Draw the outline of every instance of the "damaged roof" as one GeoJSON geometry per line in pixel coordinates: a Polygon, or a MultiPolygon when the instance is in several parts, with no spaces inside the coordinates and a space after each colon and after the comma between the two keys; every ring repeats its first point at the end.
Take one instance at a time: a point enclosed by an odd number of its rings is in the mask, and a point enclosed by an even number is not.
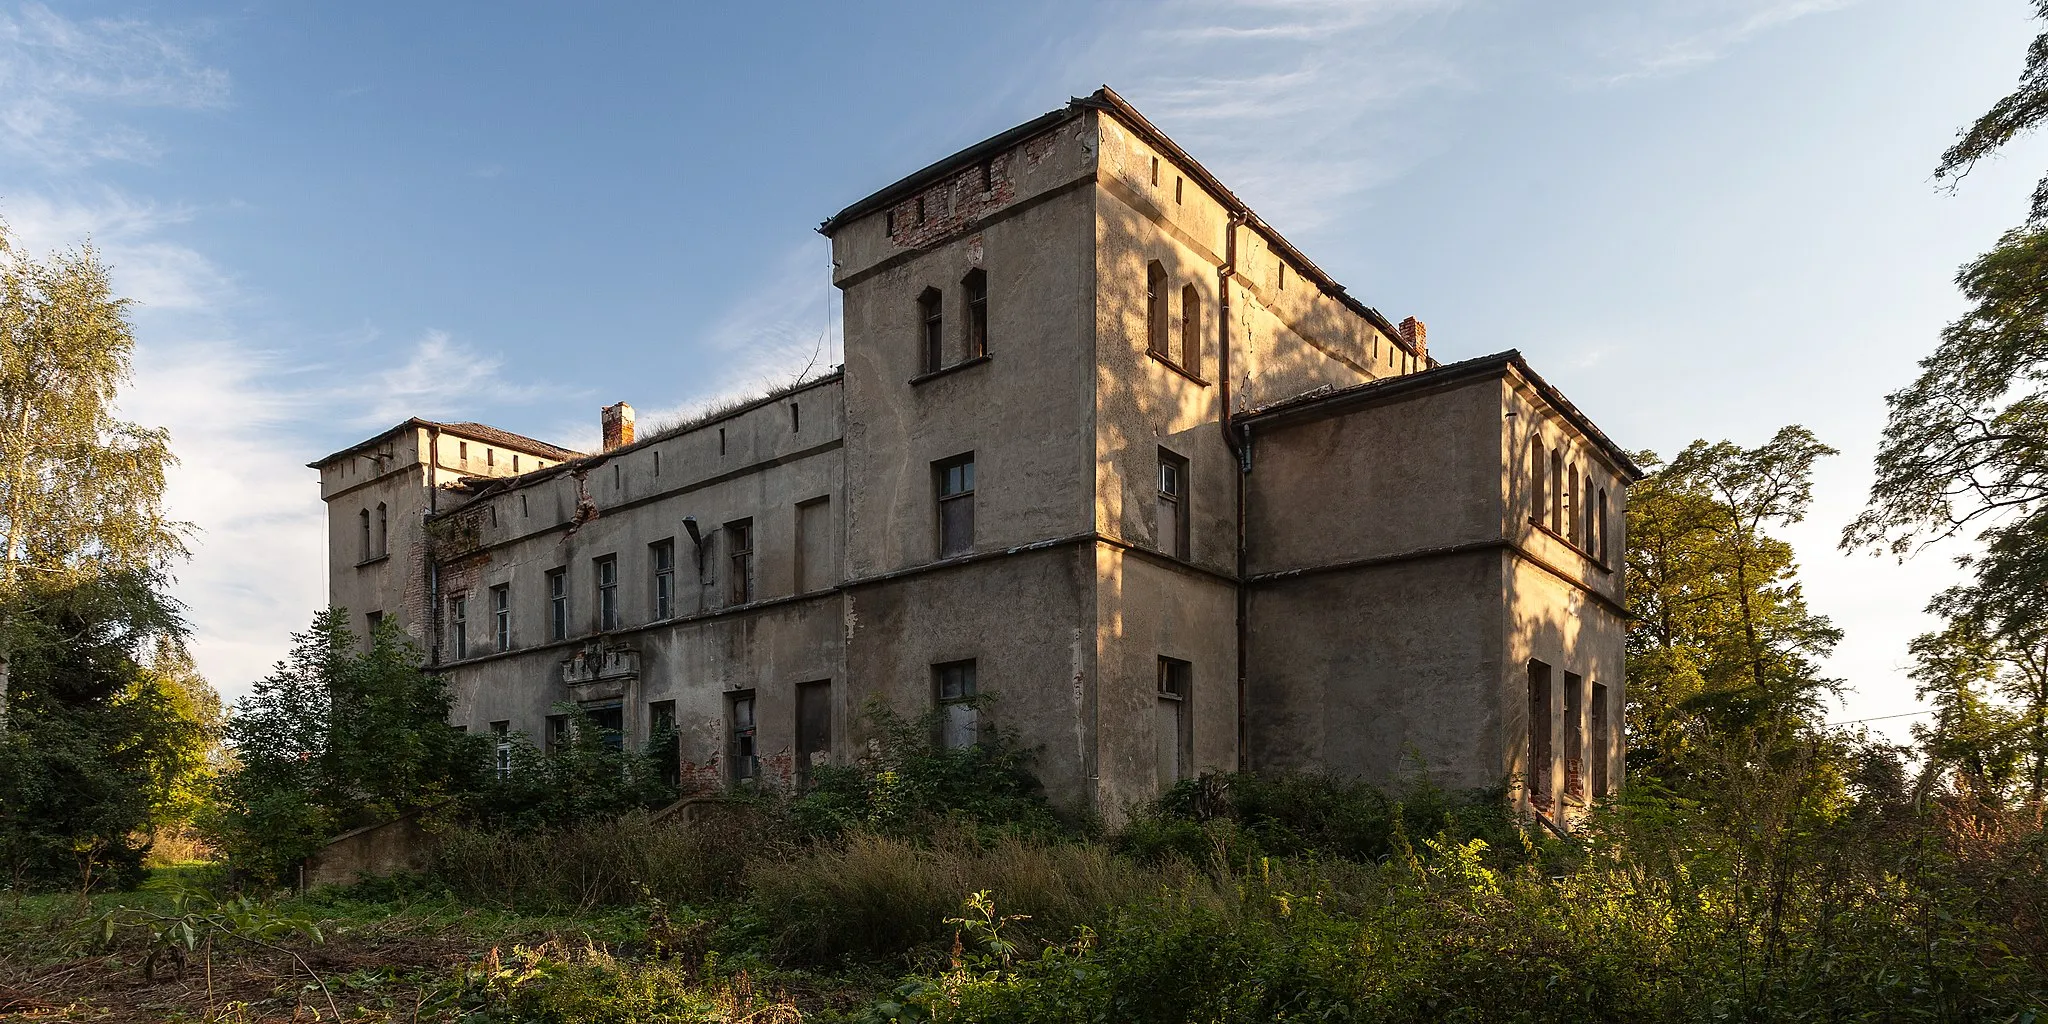
{"type": "Polygon", "coordinates": [[[309,468],[318,468],[337,459],[358,453],[382,443],[401,431],[411,429],[426,428],[457,435],[463,438],[497,445],[545,458],[563,460],[579,458],[584,454],[532,438],[476,422],[439,422],[413,417],[367,439],[307,464],[309,468]]]}
{"type": "Polygon", "coordinates": [[[1150,146],[1170,157],[1223,205],[1282,254],[1303,277],[1316,283],[1321,291],[1372,324],[1397,345],[1414,354],[1397,329],[1381,312],[1356,298],[1268,224],[1208,170],[1106,84],[1088,96],[1071,98],[1068,104],[937,161],[849,205],[820,224],[818,231],[828,237],[851,221],[893,205],[963,169],[1090,110],[1109,112],[1150,146]]]}
{"type": "Polygon", "coordinates": [[[1329,390],[1318,390],[1272,403],[1233,419],[1239,424],[1252,425],[1300,417],[1336,414],[1344,409],[1474,379],[1505,375],[1511,369],[1529,384],[1543,400],[1609,458],[1631,483],[1642,479],[1645,474],[1626,451],[1608,437],[1562,393],[1532,370],[1518,349],[1435,366],[1429,369],[1329,390]]]}

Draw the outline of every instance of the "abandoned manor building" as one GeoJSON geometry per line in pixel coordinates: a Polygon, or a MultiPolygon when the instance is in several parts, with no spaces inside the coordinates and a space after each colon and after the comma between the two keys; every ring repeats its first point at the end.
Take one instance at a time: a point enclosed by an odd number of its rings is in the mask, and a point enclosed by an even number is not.
{"type": "Polygon", "coordinates": [[[1036,768],[1055,802],[1111,817],[1206,769],[1316,769],[1385,781],[1421,766],[1448,787],[1510,785],[1519,805],[1560,824],[1621,782],[1624,494],[1641,471],[1516,351],[1440,363],[1414,317],[1395,324],[1341,287],[1128,103],[1106,88],[914,172],[824,220],[843,310],[844,366],[755,400],[638,439],[625,402],[601,410],[602,450],[583,454],[477,423],[412,419],[315,462],[329,519],[329,597],[360,630],[394,619],[452,686],[454,725],[545,746],[564,742],[584,711],[633,746],[673,734],[673,777],[686,789],[799,785],[814,765],[857,761],[876,739],[862,708],[878,697],[906,715],[933,712],[937,742],[970,745],[1000,727],[1036,750],[1036,768]]]}

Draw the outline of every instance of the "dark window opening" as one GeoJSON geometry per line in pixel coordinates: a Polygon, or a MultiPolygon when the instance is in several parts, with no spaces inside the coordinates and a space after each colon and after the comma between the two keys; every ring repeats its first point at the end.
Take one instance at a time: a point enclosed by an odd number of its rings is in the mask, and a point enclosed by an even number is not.
{"type": "Polygon", "coordinates": [[[938,533],[938,554],[942,558],[966,553],[973,546],[975,521],[975,463],[972,453],[934,464],[938,533]]]}
{"type": "Polygon", "coordinates": [[[595,569],[600,631],[609,631],[619,628],[620,616],[618,600],[618,568],[616,556],[608,555],[595,560],[595,569]]]}
{"type": "Polygon", "coordinates": [[[571,743],[569,718],[565,715],[547,715],[544,740],[545,746],[544,750],[547,755],[557,755],[565,752],[571,743]]]}
{"type": "Polygon", "coordinates": [[[914,224],[921,225],[926,221],[926,204],[924,196],[919,196],[914,199],[914,207],[913,220],[914,224]]]}
{"type": "Polygon", "coordinates": [[[1552,718],[1551,667],[1545,663],[1533,660],[1528,663],[1527,726],[1524,772],[1524,787],[1531,805],[1539,812],[1548,812],[1552,802],[1553,757],[1551,743],[1552,718]]]}
{"type": "Polygon", "coordinates": [[[1564,532],[1567,542],[1584,547],[1584,539],[1580,536],[1579,525],[1582,515],[1581,494],[1577,469],[1574,465],[1566,468],[1566,488],[1564,522],[1564,532]]]}
{"type": "Polygon", "coordinates": [[[941,293],[936,288],[927,288],[918,299],[920,323],[920,357],[923,372],[933,372],[943,367],[943,314],[941,293]]]}
{"type": "Polygon", "coordinates": [[[984,270],[978,268],[968,272],[962,282],[966,298],[969,357],[987,356],[989,350],[988,325],[988,292],[987,275],[984,270]]]}
{"type": "Polygon", "coordinates": [[[658,449],[652,452],[653,475],[659,477],[661,473],[661,453],[658,449]]]}
{"type": "Polygon", "coordinates": [[[1148,345],[1151,352],[1163,358],[1170,355],[1167,332],[1168,313],[1167,309],[1168,293],[1168,279],[1162,264],[1157,261],[1150,261],[1147,266],[1146,323],[1148,345]]]}
{"type": "Polygon", "coordinates": [[[1154,187],[1160,184],[1160,162],[1158,157],[1155,156],[1150,159],[1150,182],[1154,187]]]}
{"type": "Polygon", "coordinates": [[[1158,660],[1158,709],[1155,728],[1157,777],[1161,790],[1192,775],[1192,728],[1191,703],[1192,665],[1187,661],[1160,656],[1158,660]]]}
{"type": "Polygon", "coordinates": [[[984,194],[991,193],[995,190],[995,182],[994,157],[982,161],[979,168],[980,189],[984,194]]]}
{"type": "Polygon", "coordinates": [[[1549,471],[1550,477],[1549,489],[1550,505],[1548,511],[1548,528],[1554,533],[1560,532],[1563,525],[1563,506],[1564,498],[1562,485],[1564,473],[1563,450],[1560,448],[1551,450],[1549,471]]]}
{"type": "Polygon", "coordinates": [[[789,406],[790,418],[792,433],[800,433],[801,429],[801,423],[800,408],[798,404],[793,402],[789,406]]]}
{"type": "Polygon", "coordinates": [[[832,722],[831,685],[829,680],[802,683],[797,686],[796,734],[797,772],[800,779],[808,781],[814,767],[830,763],[832,722]]]}
{"type": "Polygon", "coordinates": [[[450,629],[453,653],[453,657],[458,660],[467,657],[468,652],[467,637],[467,594],[457,594],[450,599],[450,629]]]}
{"type": "Polygon", "coordinates": [[[381,502],[376,506],[375,529],[375,543],[373,554],[380,557],[388,554],[388,513],[386,504],[381,502]]]}
{"type": "Polygon", "coordinates": [[[729,588],[729,601],[733,604],[745,604],[754,600],[754,538],[751,518],[725,525],[730,569],[729,588]]]}
{"type": "Polygon", "coordinates": [[[723,458],[727,453],[727,442],[726,429],[722,427],[718,431],[718,453],[723,458]]]}
{"type": "Polygon", "coordinates": [[[374,636],[383,623],[384,615],[381,611],[368,611],[366,615],[367,633],[374,636]]]}
{"type": "Polygon", "coordinates": [[[619,751],[624,749],[624,731],[623,706],[619,703],[584,707],[589,725],[597,729],[600,743],[610,750],[619,751]]]}
{"type": "Polygon", "coordinates": [[[728,718],[730,725],[730,735],[728,743],[729,773],[732,782],[738,783],[757,778],[759,773],[758,756],[756,746],[755,697],[753,691],[740,691],[728,695],[728,718]]]}
{"type": "Polygon", "coordinates": [[[939,708],[939,740],[942,747],[949,749],[960,749],[978,744],[981,728],[979,709],[972,700],[977,691],[976,661],[970,659],[933,665],[934,702],[939,708]]]}
{"type": "Polygon", "coordinates": [[[675,614],[675,552],[673,540],[663,540],[651,545],[651,560],[653,567],[653,602],[656,620],[666,620],[675,614]]]}
{"type": "Polygon", "coordinates": [[[1592,796],[1597,799],[1609,795],[1610,723],[1609,716],[1608,689],[1605,685],[1596,683],[1592,686],[1591,715],[1591,772],[1592,796]]]}
{"type": "Polygon", "coordinates": [[[367,561],[371,558],[373,550],[372,539],[371,512],[366,508],[359,512],[360,526],[359,561],[367,561]]]}
{"type": "Polygon", "coordinates": [[[509,601],[509,584],[502,584],[491,588],[490,595],[493,620],[493,632],[496,649],[500,651],[511,650],[511,615],[509,601]]]}
{"type": "Polygon", "coordinates": [[[1176,176],[1175,193],[1175,201],[1178,205],[1183,202],[1184,184],[1184,180],[1181,176],[1176,176]]]}
{"type": "Polygon", "coordinates": [[[1182,310],[1181,366],[1190,373],[1199,376],[1201,372],[1203,319],[1202,301],[1198,288],[1191,283],[1183,287],[1181,296],[1182,310]]]}
{"type": "Polygon", "coordinates": [[[1549,503],[1547,481],[1547,466],[1545,449],[1539,437],[1532,437],[1530,459],[1531,501],[1531,520],[1538,523],[1542,521],[1549,503]]]}
{"type": "Polygon", "coordinates": [[[680,751],[675,700],[652,702],[649,706],[649,752],[658,762],[662,783],[672,791],[680,789],[681,779],[680,751]]]}
{"type": "Polygon", "coordinates": [[[1583,693],[1583,677],[1568,672],[1563,674],[1565,730],[1564,745],[1565,791],[1568,798],[1583,802],[1585,795],[1583,772],[1585,754],[1582,746],[1585,738],[1583,693]]]}
{"type": "Polygon", "coordinates": [[[466,466],[466,464],[469,458],[467,441],[458,443],[458,461],[466,466]]]}
{"type": "Polygon", "coordinates": [[[556,569],[547,573],[550,618],[549,623],[549,640],[564,640],[569,634],[569,600],[565,567],[556,569]]]}
{"type": "Polygon", "coordinates": [[[1605,565],[1609,559],[1608,536],[1610,530],[1607,492],[1604,488],[1599,491],[1595,524],[1597,543],[1596,553],[1599,561],[1605,565]]]}
{"type": "Polygon", "coordinates": [[[486,448],[486,462],[487,468],[495,469],[495,448],[486,448]]]}
{"type": "Polygon", "coordinates": [[[1161,449],[1159,453],[1159,473],[1156,535],[1160,552],[1184,559],[1191,557],[1191,542],[1189,526],[1188,461],[1169,450],[1161,449]]]}

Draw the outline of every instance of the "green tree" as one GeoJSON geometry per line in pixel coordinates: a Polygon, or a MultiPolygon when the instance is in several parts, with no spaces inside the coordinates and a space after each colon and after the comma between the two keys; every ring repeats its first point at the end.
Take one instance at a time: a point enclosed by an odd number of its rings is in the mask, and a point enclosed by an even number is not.
{"type": "Polygon", "coordinates": [[[183,655],[184,622],[168,591],[171,566],[184,556],[188,527],[167,517],[163,500],[166,473],[174,463],[165,433],[118,419],[114,403],[130,376],[134,338],[125,318],[127,301],[115,296],[106,269],[88,245],[36,260],[21,251],[0,223],[0,844],[15,882],[69,880],[84,886],[135,877],[152,831],[201,780],[213,735],[206,688],[183,655]]]}
{"type": "Polygon", "coordinates": [[[338,608],[320,612],[306,631],[294,635],[292,652],[237,705],[227,730],[236,765],[218,783],[219,809],[205,831],[235,864],[268,881],[282,881],[297,862],[340,832],[432,807],[453,796],[474,793],[483,786],[487,738],[463,733],[445,723],[452,701],[440,676],[422,670],[419,648],[390,621],[374,631],[365,650],[338,608]]]}
{"type": "Polygon", "coordinates": [[[1944,628],[1915,639],[1910,646],[1919,696],[1932,705],[1933,720],[1913,728],[1925,762],[1919,789],[1923,796],[1937,787],[1968,794],[1995,806],[2014,800],[2038,803],[2048,788],[2048,628],[2016,634],[2001,631],[2001,618],[1981,614],[1983,599],[1968,587],[1955,587],[1934,598],[1927,610],[1945,616],[1944,628]]]}
{"type": "Polygon", "coordinates": [[[1653,774],[1674,780],[1688,774],[1696,750],[1714,738],[1773,736],[1773,743],[1788,743],[1814,723],[1821,697],[1838,685],[1820,674],[1819,663],[1840,639],[1840,631],[1804,603],[1792,547],[1769,532],[1801,521],[1811,501],[1811,469],[1819,458],[1835,453],[1802,427],[1788,426],[1756,449],[1697,440],[1666,466],[1652,452],[1636,456],[1652,473],[1632,489],[1628,510],[1627,587],[1634,620],[1627,641],[1630,702],[1626,721],[1638,758],[1654,763],[1653,774]]]}

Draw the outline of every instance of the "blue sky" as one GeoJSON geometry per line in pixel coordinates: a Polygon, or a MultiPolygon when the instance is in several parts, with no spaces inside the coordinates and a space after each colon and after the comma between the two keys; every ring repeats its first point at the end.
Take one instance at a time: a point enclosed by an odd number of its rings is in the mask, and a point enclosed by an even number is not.
{"type": "Polygon", "coordinates": [[[142,307],[133,418],[170,427],[182,458],[172,501],[203,530],[181,579],[203,670],[232,698],[263,672],[324,596],[321,509],[307,461],[409,415],[474,419],[578,446],[594,442],[597,407],[625,398],[647,419],[784,379],[837,344],[820,219],[899,175],[1106,82],[1123,92],[1351,290],[1392,317],[1421,316],[1442,359],[1519,348],[1624,445],[1672,453],[1696,436],[1758,443],[1785,422],[1803,422],[1845,453],[1820,468],[1813,518],[1796,532],[1812,603],[1849,632],[1832,668],[1855,688],[1842,719],[1912,710],[1903,654],[1925,598],[1956,575],[1941,550],[1906,565],[1834,552],[1834,536],[1860,506],[1887,391],[1905,382],[1960,303],[1953,270],[2018,221],[2048,147],[2027,139],[1947,194],[1929,176],[1952,133],[2012,85],[2033,26],[2024,0],[1609,0],[1540,5],[1503,0],[1204,0],[1086,4],[313,5],[254,3],[0,5],[0,215],[38,251],[91,235],[142,307]]]}

